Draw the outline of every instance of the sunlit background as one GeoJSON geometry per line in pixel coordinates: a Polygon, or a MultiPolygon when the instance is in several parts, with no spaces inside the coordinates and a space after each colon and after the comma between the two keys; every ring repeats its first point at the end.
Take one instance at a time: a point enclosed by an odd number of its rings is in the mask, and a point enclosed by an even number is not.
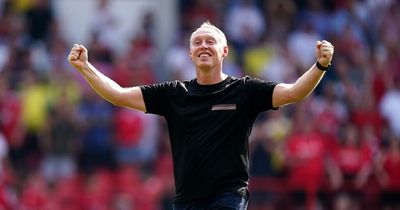
{"type": "Polygon", "coordinates": [[[194,68],[189,60],[188,47],[190,33],[204,21],[209,20],[225,32],[230,46],[230,55],[224,62],[224,72],[238,77],[246,75],[279,82],[293,82],[315,62],[315,41],[326,39],[336,47],[331,68],[313,94],[300,103],[264,113],[257,119],[250,141],[251,174],[249,210],[390,210],[400,208],[400,2],[394,0],[118,0],[0,0],[0,210],[171,210],[174,193],[171,154],[166,124],[163,118],[113,106],[100,98],[67,62],[67,54],[74,43],[84,44],[89,50],[89,60],[102,72],[124,87],[149,84],[170,80],[186,80],[194,77],[194,68]]]}

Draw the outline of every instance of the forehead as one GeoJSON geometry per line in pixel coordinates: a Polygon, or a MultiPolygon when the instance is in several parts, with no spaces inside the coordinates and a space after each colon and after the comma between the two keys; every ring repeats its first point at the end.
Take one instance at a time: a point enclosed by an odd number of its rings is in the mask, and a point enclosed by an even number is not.
{"type": "Polygon", "coordinates": [[[216,39],[221,40],[221,35],[214,29],[210,27],[202,27],[193,32],[192,37],[191,35],[191,40],[205,36],[212,37],[216,39]]]}

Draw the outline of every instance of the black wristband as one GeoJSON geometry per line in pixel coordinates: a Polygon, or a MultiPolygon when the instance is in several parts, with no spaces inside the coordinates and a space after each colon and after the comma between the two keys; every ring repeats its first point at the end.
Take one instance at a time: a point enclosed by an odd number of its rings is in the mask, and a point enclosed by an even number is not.
{"type": "Polygon", "coordinates": [[[317,60],[316,62],[316,66],[319,70],[323,71],[327,71],[329,69],[330,65],[329,65],[326,67],[322,66],[317,60]]]}

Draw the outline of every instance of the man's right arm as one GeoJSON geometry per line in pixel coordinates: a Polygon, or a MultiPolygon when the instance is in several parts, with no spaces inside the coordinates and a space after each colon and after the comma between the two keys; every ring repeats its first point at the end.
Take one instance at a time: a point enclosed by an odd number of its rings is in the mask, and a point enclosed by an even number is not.
{"type": "Polygon", "coordinates": [[[135,109],[146,112],[146,109],[142,93],[140,87],[134,87],[124,88],[119,85],[108,77],[103,74],[99,71],[92,65],[88,61],[88,53],[86,48],[82,45],[74,44],[68,57],[69,63],[79,71],[95,91],[100,96],[111,103],[117,106],[129,107],[135,109]]]}

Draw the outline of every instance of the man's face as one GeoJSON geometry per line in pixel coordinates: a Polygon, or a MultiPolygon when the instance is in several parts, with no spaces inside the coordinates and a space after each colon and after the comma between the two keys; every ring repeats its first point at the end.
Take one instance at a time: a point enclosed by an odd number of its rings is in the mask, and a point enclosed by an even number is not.
{"type": "Polygon", "coordinates": [[[228,53],[228,47],[223,45],[220,35],[215,30],[211,28],[204,27],[199,29],[193,33],[190,42],[190,57],[193,63],[198,67],[203,69],[206,68],[210,69],[221,64],[223,57],[226,57],[228,53]]]}

